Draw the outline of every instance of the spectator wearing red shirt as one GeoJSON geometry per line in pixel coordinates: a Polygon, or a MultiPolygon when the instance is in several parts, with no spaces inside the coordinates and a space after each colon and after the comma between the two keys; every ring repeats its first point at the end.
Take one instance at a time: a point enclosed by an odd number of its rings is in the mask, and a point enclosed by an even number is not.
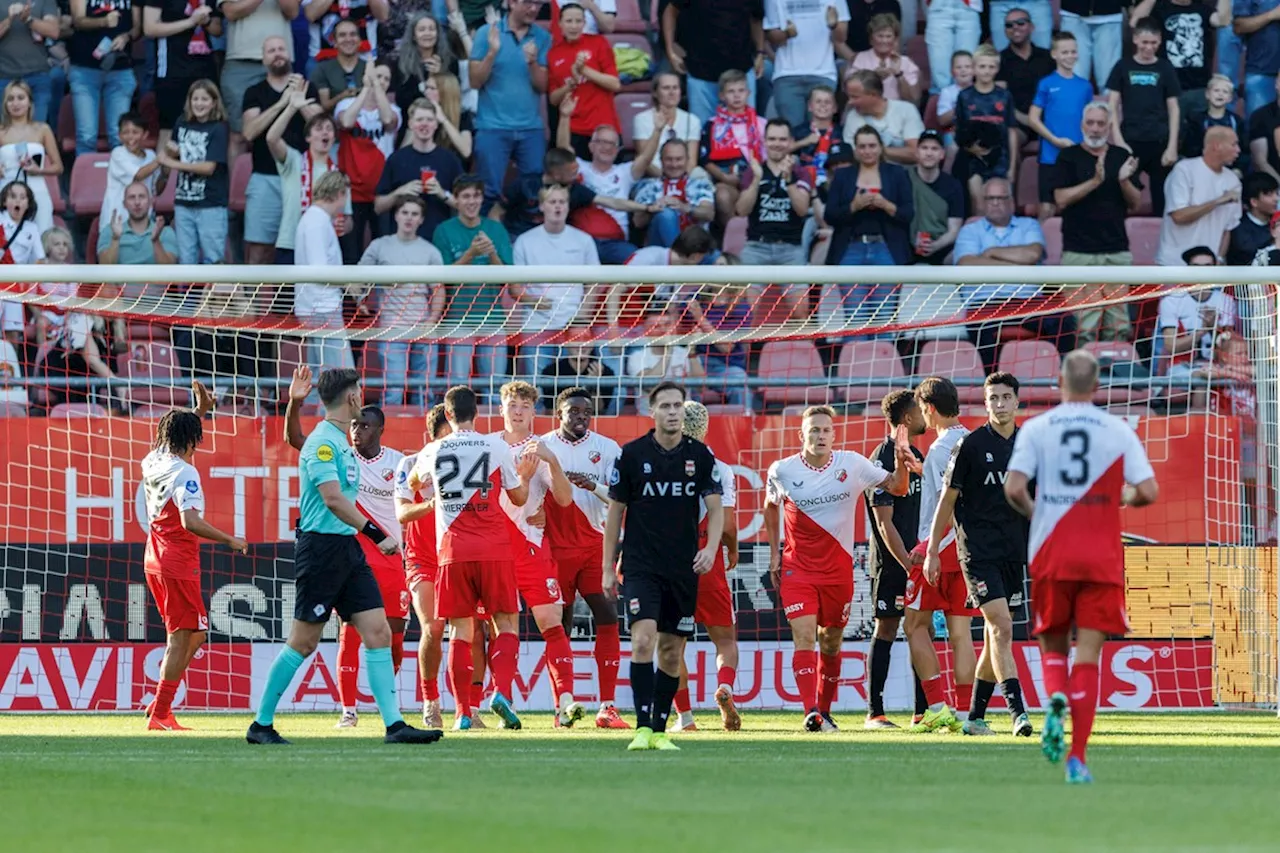
{"type": "Polygon", "coordinates": [[[586,17],[582,6],[571,2],[561,7],[559,21],[563,39],[548,51],[548,83],[550,104],[557,106],[572,93],[577,104],[570,121],[572,147],[578,157],[588,160],[591,156],[589,145],[595,127],[609,125],[621,132],[613,97],[621,88],[612,47],[604,36],[585,33],[586,17]]]}

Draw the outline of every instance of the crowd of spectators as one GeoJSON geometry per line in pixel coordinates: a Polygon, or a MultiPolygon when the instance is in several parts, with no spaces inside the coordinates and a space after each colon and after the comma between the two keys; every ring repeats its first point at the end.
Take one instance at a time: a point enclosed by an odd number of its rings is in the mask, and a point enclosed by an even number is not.
{"type": "MultiPolygon", "coordinates": [[[[594,0],[26,0],[0,15],[0,243],[5,264],[80,257],[100,264],[507,265],[691,264],[996,265],[1133,265],[1130,217],[1159,221],[1154,263],[1280,263],[1276,202],[1280,165],[1280,0],[1091,0],[933,0],[928,9],[896,0],[660,0],[643,29],[656,56],[639,82],[618,68],[626,43],[609,40],[637,3],[594,0]],[[100,206],[74,212],[72,236],[53,215],[77,159],[95,156],[105,136],[105,188],[100,206]],[[649,110],[620,111],[621,97],[639,87],[653,96],[649,110]]],[[[828,291],[792,283],[734,288],[613,288],[567,284],[441,286],[424,277],[389,290],[309,284],[283,289],[268,303],[221,292],[219,306],[292,315],[303,329],[331,333],[358,321],[390,329],[442,323],[475,331],[474,342],[353,344],[329,333],[307,337],[306,357],[317,366],[375,364],[386,379],[385,404],[424,405],[469,376],[616,376],[600,403],[614,412],[636,396],[631,380],[660,376],[747,379],[760,352],[745,345],[591,347],[575,330],[597,324],[636,335],[743,329],[769,304],[773,319],[840,313],[848,326],[893,324],[901,287],[847,283],[828,291]],[[526,335],[508,346],[504,330],[526,335]]],[[[1138,351],[1153,372],[1215,359],[1212,336],[1236,323],[1229,293],[1211,292],[1212,311],[1159,303],[1153,321],[1129,304],[1074,309],[1092,295],[1123,296],[1125,287],[1102,284],[1071,290],[1019,285],[961,287],[969,336],[987,370],[997,365],[1000,344],[1024,334],[1069,347],[1095,341],[1152,342],[1138,351]],[[1040,301],[1056,310],[1025,324],[986,315],[1040,301]]],[[[5,371],[113,376],[112,357],[130,352],[127,325],[2,303],[5,371]]],[[[211,336],[184,330],[172,340],[183,369],[200,371],[211,336]]],[[[760,400],[745,384],[707,396],[751,411],[760,400]]],[[[233,335],[226,363],[234,374],[256,371],[242,341],[233,335]]],[[[46,401],[90,398],[83,389],[42,394],[46,401]]],[[[98,399],[123,409],[128,395],[98,399]]],[[[823,349],[834,372],[838,349],[823,349]]]]}

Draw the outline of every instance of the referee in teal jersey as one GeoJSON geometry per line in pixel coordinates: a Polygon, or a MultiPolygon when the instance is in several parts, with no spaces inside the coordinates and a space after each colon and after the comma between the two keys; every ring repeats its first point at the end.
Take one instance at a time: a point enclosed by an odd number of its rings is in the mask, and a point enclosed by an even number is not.
{"type": "MultiPolygon", "coordinates": [[[[326,417],[308,436],[299,455],[300,511],[295,552],[296,607],[288,641],[272,665],[255,720],[250,726],[245,739],[252,744],[288,744],[273,727],[275,709],[302,663],[314,652],[332,611],[357,628],[364,646],[369,685],[386,726],[385,743],[435,743],[443,734],[439,730],[418,730],[406,724],[399,710],[390,646],[391,634],[377,584],[355,537],[360,530],[388,554],[398,550],[394,540],[355,508],[360,472],[347,438],[348,425],[359,413],[363,402],[358,373],[352,369],[322,370],[316,384],[326,417]]],[[[309,369],[299,367],[294,380],[309,383],[309,369]]]]}

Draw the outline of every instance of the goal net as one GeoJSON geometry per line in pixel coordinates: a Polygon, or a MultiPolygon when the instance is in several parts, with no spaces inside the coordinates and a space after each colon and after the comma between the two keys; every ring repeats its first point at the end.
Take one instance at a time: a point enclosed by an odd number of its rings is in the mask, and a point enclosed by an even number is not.
{"type": "MultiPolygon", "coordinates": [[[[467,381],[483,396],[482,429],[499,430],[498,388],[511,377],[532,381],[542,393],[536,432],[556,430],[552,399],[567,386],[587,386],[596,394],[595,430],[624,443],[650,428],[644,394],[664,377],[679,380],[712,412],[707,444],[736,472],[739,563],[727,573],[738,617],[738,706],[759,709],[795,707],[790,634],[769,576],[762,511],[765,472],[774,460],[798,451],[800,411],[814,402],[835,406],[839,447],[870,455],[888,431],[880,400],[931,375],[949,377],[960,388],[964,424],[984,421],[982,380],[997,368],[1019,378],[1024,417],[1055,404],[1060,357],[1078,345],[1095,352],[1103,368],[1096,403],[1126,417],[1144,443],[1160,485],[1159,503],[1124,515],[1130,634],[1110,640],[1103,656],[1101,705],[1113,709],[1185,709],[1275,706],[1277,665],[1277,290],[1258,270],[1196,268],[1198,283],[1184,283],[1185,270],[1116,268],[1112,285],[1093,284],[1096,268],[677,268],[415,268],[8,267],[0,298],[21,302],[48,342],[6,350],[0,381],[3,547],[0,605],[0,711],[134,711],[154,696],[165,633],[144,581],[142,559],[147,523],[138,470],[160,416],[172,406],[190,406],[193,377],[217,397],[196,462],[204,481],[209,521],[251,543],[247,557],[210,544],[202,549],[202,583],[209,609],[209,639],[193,662],[175,705],[182,710],[249,710],[289,629],[294,603],[292,552],[297,508],[297,455],[283,439],[283,414],[293,366],[353,364],[362,372],[366,402],[380,404],[388,417],[382,444],[412,453],[424,444],[424,413],[451,384],[467,381]],[[342,303],[341,313],[296,317],[306,287],[342,303]]],[[[867,567],[868,514],[858,503],[855,579],[837,709],[865,708],[869,641],[875,616],[867,567]]],[[[337,703],[336,622],[283,699],[282,709],[332,710],[337,703]]],[[[525,709],[550,708],[552,699],[539,633],[524,617],[516,702],[525,709]]],[[[578,600],[572,617],[578,698],[590,705],[598,691],[591,612],[578,600]]],[[[1031,707],[1045,702],[1025,603],[1016,609],[1016,663],[1031,707]]],[[[687,655],[694,706],[707,707],[716,684],[715,652],[701,628],[687,655]]],[[[910,708],[913,692],[905,644],[897,644],[885,697],[889,709],[910,708]]],[[[412,649],[419,635],[415,619],[398,685],[406,709],[422,702],[412,649]]],[[[628,705],[625,608],[619,607],[624,643],[619,705],[628,705]]],[[[303,426],[315,424],[319,406],[308,401],[303,426]]],[[[924,452],[933,435],[914,439],[924,452]]]]}

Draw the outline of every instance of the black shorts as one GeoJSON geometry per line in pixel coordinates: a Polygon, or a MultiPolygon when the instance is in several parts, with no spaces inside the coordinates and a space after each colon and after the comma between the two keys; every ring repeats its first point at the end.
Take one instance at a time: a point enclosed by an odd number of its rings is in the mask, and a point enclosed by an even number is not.
{"type": "Polygon", "coordinates": [[[698,588],[698,576],[690,570],[679,575],[673,573],[648,571],[632,567],[623,569],[624,582],[623,587],[626,611],[630,624],[647,619],[656,620],[658,632],[686,637],[693,636],[698,588]]]}
{"type": "Polygon", "coordinates": [[[1054,191],[1058,188],[1058,173],[1057,164],[1038,163],[1038,189],[1039,201],[1043,204],[1056,204],[1054,195],[1054,191]]]}
{"type": "Polygon", "coordinates": [[[1023,605],[1027,572],[1025,563],[1003,562],[962,563],[962,570],[969,596],[970,606],[977,607],[998,599],[1006,599],[1011,610],[1023,605]]]}
{"type": "Polygon", "coordinates": [[[329,621],[331,611],[336,610],[343,621],[349,621],[353,614],[384,607],[377,582],[354,535],[298,532],[295,550],[295,572],[296,600],[294,618],[300,622],[317,623],[329,621]]]}
{"type": "Polygon", "coordinates": [[[872,577],[872,592],[875,609],[874,618],[894,618],[903,616],[907,581],[907,572],[891,557],[887,557],[878,573],[872,577]]]}

